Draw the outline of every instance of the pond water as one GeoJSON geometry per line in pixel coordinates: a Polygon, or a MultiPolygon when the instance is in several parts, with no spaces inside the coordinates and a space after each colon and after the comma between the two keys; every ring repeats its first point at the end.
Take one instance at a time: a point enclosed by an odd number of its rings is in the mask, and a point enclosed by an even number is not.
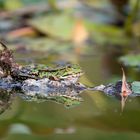
{"type": "MultiPolygon", "coordinates": [[[[27,102],[17,97],[12,100],[12,104],[10,106],[5,112],[1,114],[0,119],[0,138],[4,138],[4,140],[26,139],[41,140],[52,139],[59,140],[68,139],[66,140],[77,139],[83,140],[86,139],[90,140],[97,139],[127,139],[125,140],[134,139],[140,139],[140,123],[139,125],[140,111],[139,107],[140,105],[140,98],[128,99],[124,110],[122,114],[121,112],[120,101],[110,97],[108,97],[103,94],[99,92],[91,92],[83,92],[81,95],[84,100],[81,104],[72,108],[68,109],[63,106],[63,105],[52,102],[45,102],[41,103],[31,102],[27,102]]],[[[39,59],[41,58],[39,53],[33,55],[37,55],[35,60],[33,57],[33,62],[42,63],[47,63],[53,59],[58,60],[65,60],[65,56],[75,63],[79,63],[82,68],[85,72],[84,76],[79,80],[83,83],[90,86],[104,84],[115,81],[121,78],[121,69],[120,65],[117,60],[118,56],[122,55],[120,49],[113,49],[119,46],[114,46],[116,47],[111,47],[107,50],[100,51],[98,48],[94,48],[91,53],[93,55],[85,55],[79,56],[71,54],[64,54],[58,57],[58,59],[55,55],[52,59],[48,58],[39,59]]],[[[127,74],[131,80],[133,77],[134,71],[127,71],[127,74]]],[[[24,58],[31,58],[30,54],[24,54],[24,58]]],[[[22,63],[27,61],[23,61],[17,58],[17,61],[22,63]]]]}

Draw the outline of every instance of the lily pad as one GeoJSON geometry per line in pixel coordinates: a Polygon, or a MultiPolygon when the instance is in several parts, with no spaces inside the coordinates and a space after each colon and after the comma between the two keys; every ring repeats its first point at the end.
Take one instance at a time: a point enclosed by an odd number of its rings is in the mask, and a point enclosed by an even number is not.
{"type": "Polygon", "coordinates": [[[135,93],[140,94],[140,81],[134,81],[131,85],[132,87],[132,91],[135,93]]]}
{"type": "Polygon", "coordinates": [[[136,67],[140,66],[140,54],[134,55],[135,54],[131,54],[127,55],[120,57],[119,61],[123,63],[123,64],[127,66],[136,67]]]}
{"type": "Polygon", "coordinates": [[[53,15],[49,14],[51,15],[46,15],[33,19],[29,21],[29,24],[41,32],[47,35],[48,35],[64,40],[69,40],[71,39],[72,29],[74,25],[74,18],[69,14],[64,13],[60,14],[53,15]]]}

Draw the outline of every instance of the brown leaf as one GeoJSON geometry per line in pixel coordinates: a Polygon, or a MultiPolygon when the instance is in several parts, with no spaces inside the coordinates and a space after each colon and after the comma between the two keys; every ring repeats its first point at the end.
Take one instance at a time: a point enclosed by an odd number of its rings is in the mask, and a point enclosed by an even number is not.
{"type": "Polygon", "coordinates": [[[121,106],[122,112],[125,106],[125,103],[127,99],[128,96],[132,93],[131,89],[130,89],[128,84],[126,80],[125,72],[124,71],[122,67],[123,76],[122,77],[122,82],[121,95],[121,106]]]}
{"type": "Polygon", "coordinates": [[[87,40],[89,35],[87,30],[84,24],[82,19],[77,19],[74,26],[72,34],[72,40],[74,44],[74,45],[79,46],[83,45],[83,43],[87,40]]]}

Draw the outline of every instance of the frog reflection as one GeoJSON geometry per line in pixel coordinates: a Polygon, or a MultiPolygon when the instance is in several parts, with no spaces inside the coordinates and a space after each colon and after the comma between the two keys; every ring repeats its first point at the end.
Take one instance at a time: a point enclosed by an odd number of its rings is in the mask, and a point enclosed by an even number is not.
{"type": "Polygon", "coordinates": [[[22,90],[23,91],[18,94],[23,99],[27,101],[34,101],[38,102],[49,101],[53,101],[57,103],[63,104],[67,108],[75,106],[80,104],[83,100],[80,96],[80,93],[87,89],[83,84],[79,83],[72,84],[68,85],[66,85],[66,83],[55,81],[50,80],[46,78],[46,79],[37,80],[31,79],[25,80],[23,83],[22,90]]]}

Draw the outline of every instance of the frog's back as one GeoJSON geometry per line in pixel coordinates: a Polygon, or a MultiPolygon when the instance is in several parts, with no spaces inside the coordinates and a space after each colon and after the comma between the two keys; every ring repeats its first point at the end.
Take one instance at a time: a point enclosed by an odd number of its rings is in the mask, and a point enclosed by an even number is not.
{"type": "Polygon", "coordinates": [[[80,74],[81,70],[77,64],[77,68],[75,64],[74,65],[70,65],[54,67],[46,67],[48,66],[41,64],[37,64],[39,65],[28,65],[24,66],[20,69],[14,74],[15,78],[17,77],[20,81],[21,78],[21,80],[25,80],[29,78],[36,79],[48,78],[51,79],[56,80],[65,79],[65,80],[69,77],[73,77],[75,75],[76,78],[79,77],[79,72],[80,74]]]}

